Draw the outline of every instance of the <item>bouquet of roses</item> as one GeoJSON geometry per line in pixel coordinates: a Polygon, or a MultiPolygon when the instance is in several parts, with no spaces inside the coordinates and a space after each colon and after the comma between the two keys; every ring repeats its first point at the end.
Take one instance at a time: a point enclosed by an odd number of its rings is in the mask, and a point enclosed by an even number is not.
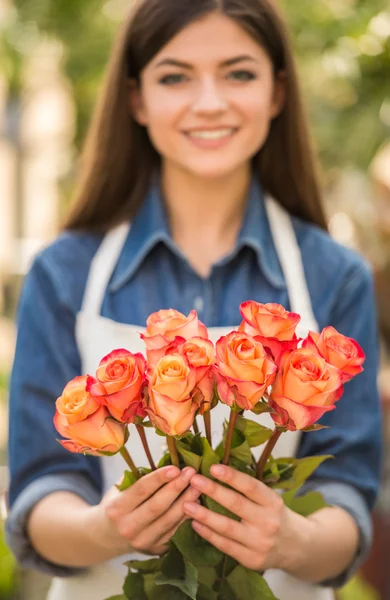
{"type": "MultiPolygon", "coordinates": [[[[243,320],[238,329],[219,339],[215,345],[210,341],[207,328],[200,322],[195,310],[187,317],[174,310],[162,310],[148,317],[145,333],[141,335],[146,347],[146,356],[123,349],[113,351],[100,362],[95,375],[78,377],[68,383],[56,404],[55,427],[64,439],[59,442],[71,452],[109,456],[120,453],[130,468],[125,474],[120,490],[126,489],[152,470],[172,464],[182,468],[190,466],[210,481],[199,500],[198,511],[219,513],[221,531],[240,525],[240,506],[223,506],[212,490],[216,479],[229,490],[229,473],[224,464],[245,474],[247,496],[261,484],[278,491],[286,506],[305,517],[327,505],[318,492],[298,493],[306,480],[329,455],[299,459],[293,457],[273,458],[272,452],[280,436],[286,431],[313,431],[323,428],[317,423],[324,413],[335,409],[335,403],[342,397],[344,384],[363,370],[364,354],[357,342],[340,334],[332,327],[326,327],[320,334],[312,332],[304,339],[297,338],[296,329],[301,317],[275,304],[261,304],[250,301],[242,304],[240,310],[243,320]],[[140,436],[150,465],[149,469],[137,467],[126,446],[132,427],[140,436]],[[155,429],[156,435],[166,436],[168,450],[156,467],[147,442],[145,427],[155,429]],[[230,407],[230,417],[221,429],[219,443],[213,446],[211,427],[213,411],[220,402],[230,407]],[[269,428],[246,416],[268,413],[275,426],[269,428]],[[263,445],[256,460],[251,450],[263,445]],[[204,437],[199,430],[199,419],[204,423],[204,437]]],[[[122,595],[114,599],[165,600],[223,600],[271,599],[275,597],[256,565],[243,566],[233,543],[231,552],[224,552],[224,538],[197,521],[186,520],[170,540],[166,555],[143,561],[130,561],[122,595]]]]}

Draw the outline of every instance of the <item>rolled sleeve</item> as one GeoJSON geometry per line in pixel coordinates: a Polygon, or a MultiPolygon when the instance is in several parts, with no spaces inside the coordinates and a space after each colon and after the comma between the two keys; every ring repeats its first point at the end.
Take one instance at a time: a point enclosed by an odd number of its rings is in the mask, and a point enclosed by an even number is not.
{"type": "Polygon", "coordinates": [[[6,541],[18,561],[22,566],[41,571],[52,576],[63,577],[68,577],[86,570],[57,565],[47,560],[37,553],[32,545],[27,533],[27,521],[32,510],[39,501],[50,494],[62,491],[71,492],[79,496],[89,504],[94,505],[99,502],[100,496],[96,489],[83,476],[72,473],[57,475],[48,475],[35,480],[24,489],[13,505],[6,523],[6,541]]]}
{"type": "Polygon", "coordinates": [[[345,571],[336,577],[325,581],[320,584],[325,587],[339,588],[345,585],[357,571],[366,559],[370,551],[373,536],[371,515],[365,499],[360,492],[350,485],[335,481],[326,481],[317,479],[313,479],[302,488],[301,494],[311,490],[320,492],[329,505],[339,507],[349,513],[356,523],[359,531],[359,545],[355,556],[352,562],[345,571]]]}

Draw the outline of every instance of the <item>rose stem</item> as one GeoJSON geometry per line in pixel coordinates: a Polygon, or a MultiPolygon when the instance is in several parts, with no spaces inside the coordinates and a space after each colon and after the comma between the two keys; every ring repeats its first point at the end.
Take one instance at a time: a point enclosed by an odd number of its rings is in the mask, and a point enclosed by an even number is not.
{"type": "Polygon", "coordinates": [[[211,447],[212,445],[211,425],[211,415],[209,409],[208,411],[204,413],[204,421],[206,437],[211,447]]]}
{"type": "Polygon", "coordinates": [[[169,451],[171,458],[172,464],[175,466],[179,467],[179,457],[176,446],[175,440],[172,436],[167,436],[166,438],[169,451]]]}
{"type": "Polygon", "coordinates": [[[238,412],[232,409],[230,415],[229,425],[226,437],[225,451],[223,461],[223,465],[228,465],[230,455],[230,451],[231,447],[235,424],[239,415],[238,412]]]}
{"type": "Polygon", "coordinates": [[[144,428],[143,426],[138,424],[136,427],[141,440],[148,460],[151,468],[153,471],[156,470],[156,467],[151,454],[147,439],[144,428]]]}
{"type": "Polygon", "coordinates": [[[196,418],[195,418],[193,423],[193,427],[195,435],[199,434],[199,429],[198,424],[196,420],[196,418]]]}
{"type": "Polygon", "coordinates": [[[268,441],[259,460],[257,464],[256,475],[258,480],[262,481],[263,479],[264,471],[268,460],[274,448],[282,433],[283,432],[276,427],[271,437],[268,441]]]}
{"type": "Polygon", "coordinates": [[[125,447],[123,446],[119,451],[119,452],[137,479],[140,479],[140,475],[138,470],[129,453],[125,447]]]}

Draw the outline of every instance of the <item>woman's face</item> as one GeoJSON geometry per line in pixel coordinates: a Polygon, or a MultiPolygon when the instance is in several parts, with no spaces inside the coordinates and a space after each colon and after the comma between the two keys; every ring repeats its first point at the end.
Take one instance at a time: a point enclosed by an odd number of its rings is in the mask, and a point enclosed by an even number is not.
{"type": "Polygon", "coordinates": [[[248,162],[264,144],[268,134],[271,120],[280,112],[283,101],[283,83],[274,81],[272,64],[266,52],[232,19],[214,12],[201,20],[188,25],[159,52],[141,73],[141,84],[139,88],[134,87],[131,93],[131,102],[133,113],[139,123],[147,128],[151,141],[161,156],[165,165],[188,172],[197,177],[210,178],[225,176],[247,166],[248,162]]]}

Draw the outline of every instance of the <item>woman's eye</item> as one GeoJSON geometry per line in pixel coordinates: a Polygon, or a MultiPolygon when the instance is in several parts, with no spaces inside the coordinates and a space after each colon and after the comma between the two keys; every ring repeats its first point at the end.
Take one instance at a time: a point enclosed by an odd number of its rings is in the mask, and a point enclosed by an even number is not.
{"type": "Polygon", "coordinates": [[[249,71],[243,70],[232,71],[228,76],[231,80],[232,79],[239,81],[250,81],[256,79],[256,75],[253,73],[249,71]]]}
{"type": "Polygon", "coordinates": [[[163,77],[159,80],[159,83],[165,85],[174,85],[180,83],[182,83],[185,79],[185,75],[181,74],[170,74],[163,77]]]}

